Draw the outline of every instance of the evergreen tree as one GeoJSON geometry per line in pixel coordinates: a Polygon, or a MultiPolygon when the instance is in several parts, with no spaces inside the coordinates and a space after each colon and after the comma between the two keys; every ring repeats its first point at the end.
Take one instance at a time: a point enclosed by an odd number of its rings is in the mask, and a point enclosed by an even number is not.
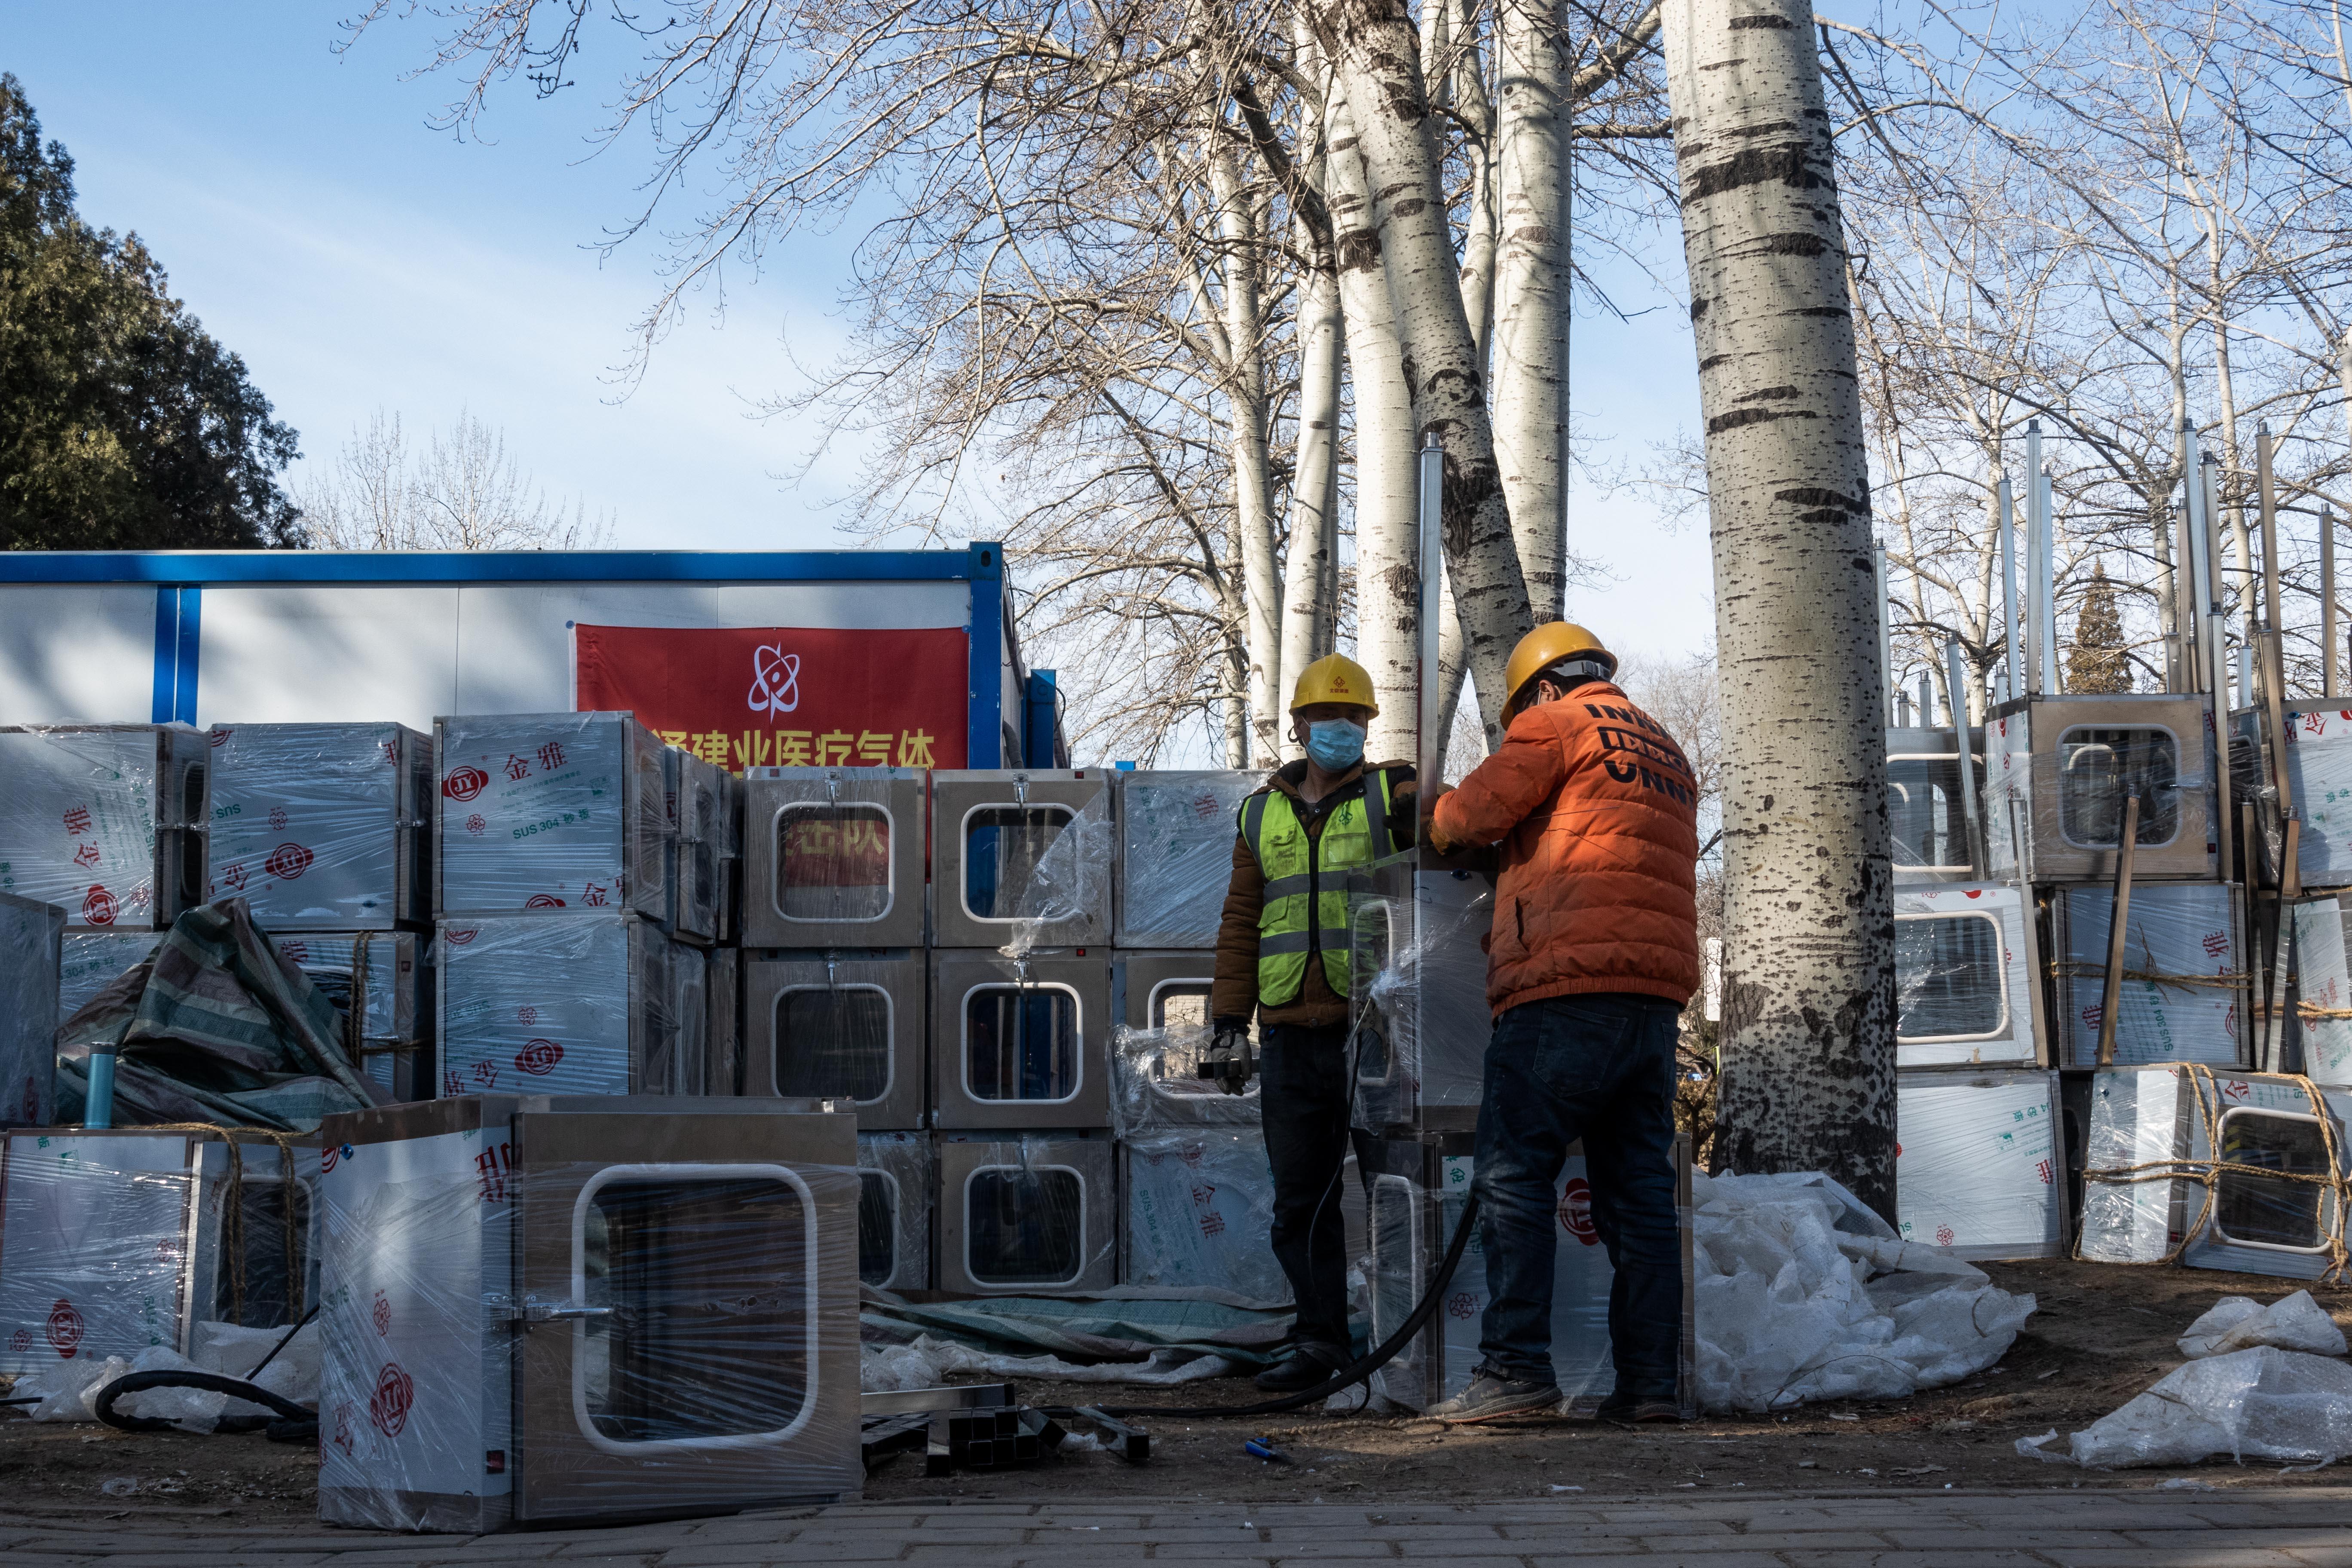
{"type": "Polygon", "coordinates": [[[75,214],[71,160],[55,141],[43,147],[37,120],[14,76],[0,74],[0,549],[112,549],[282,547],[300,544],[299,517],[276,479],[298,454],[296,432],[271,418],[271,405],[248,381],[243,362],[215,341],[168,291],[164,270],[135,236],[92,229],[75,214]]]}
{"type": "Polygon", "coordinates": [[[2069,693],[2092,694],[2128,693],[2134,689],[2134,677],[2126,654],[2125,638],[2114,585],[2105,574],[2103,563],[2095,562],[2093,577],[2075,624],[2073,642],[2068,657],[2066,689],[2069,693]]]}

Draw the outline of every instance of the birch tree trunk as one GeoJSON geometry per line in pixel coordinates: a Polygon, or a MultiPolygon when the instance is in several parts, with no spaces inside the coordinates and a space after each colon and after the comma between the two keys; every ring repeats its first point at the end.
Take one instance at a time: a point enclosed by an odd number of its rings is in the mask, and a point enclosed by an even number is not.
{"type": "Polygon", "coordinates": [[[1436,436],[1445,457],[1442,530],[1444,558],[1462,619],[1466,664],[1474,671],[1490,746],[1499,734],[1499,698],[1507,654],[1533,623],[1495,451],[1482,361],[1464,308],[1413,23],[1401,0],[1313,0],[1316,26],[1348,104],[1372,202],[1372,217],[1417,428],[1436,436]]]}
{"type": "Polygon", "coordinates": [[[1228,376],[1227,408],[1235,512],[1248,619],[1248,719],[1253,765],[1270,769],[1279,763],[1283,705],[1279,694],[1281,599],[1266,434],[1266,383],[1264,342],[1263,270],[1260,258],[1262,212],[1243,191],[1231,158],[1221,151],[1212,160],[1212,178],[1223,247],[1220,272],[1228,376]]]}
{"type": "Polygon", "coordinates": [[[1566,213],[1569,68],[1555,0],[1496,0],[1498,58],[1496,158],[1500,206],[1500,252],[1492,355],[1496,452],[1533,619],[1545,623],[1565,614],[1566,338],[1570,281],[1566,213]]]}
{"type": "Polygon", "coordinates": [[[1889,835],[1866,459],[1831,134],[1807,0],[1669,0],[1665,52],[1705,427],[1724,712],[1726,929],[1717,1159],[1738,1172],[1827,1171],[1891,1221],[1895,1218],[1895,1012],[1889,835]]]}
{"type": "Polygon", "coordinates": [[[1328,183],[1349,383],[1353,395],[1358,656],[1374,682],[1381,710],[1370,725],[1366,754],[1379,762],[1407,761],[1414,757],[1418,687],[1417,647],[1419,621],[1414,549],[1416,484],[1412,409],[1382,266],[1380,237],[1356,138],[1344,102],[1335,94],[1329,116],[1328,183]]]}
{"type": "MultiPolygon", "coordinates": [[[[1337,582],[1336,438],[1339,425],[1341,330],[1338,277],[1324,255],[1306,276],[1299,311],[1300,375],[1296,468],[1289,495],[1280,661],[1274,691],[1282,699],[1301,672],[1326,649],[1335,615],[1332,595],[1337,582]]],[[[1303,754],[1277,717],[1280,754],[1287,761],[1303,754]]]]}

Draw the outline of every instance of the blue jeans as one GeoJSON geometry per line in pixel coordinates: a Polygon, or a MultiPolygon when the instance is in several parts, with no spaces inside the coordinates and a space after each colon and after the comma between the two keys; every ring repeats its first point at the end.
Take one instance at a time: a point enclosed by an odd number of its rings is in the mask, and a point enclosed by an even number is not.
{"type": "Polygon", "coordinates": [[[1626,993],[1552,997],[1512,1007],[1501,1015],[1486,1051],[1474,1174],[1489,1297],[1481,1324],[1484,1370],[1511,1379],[1554,1382],[1550,1349],[1559,1182],[1570,1143],[1583,1140],[1594,1225],[1613,1268],[1609,1318],[1618,1398],[1673,1398],[1676,1390],[1682,1307],[1682,1275],[1674,1158],[1673,1078],[1678,1008],[1664,1000],[1626,993]]]}

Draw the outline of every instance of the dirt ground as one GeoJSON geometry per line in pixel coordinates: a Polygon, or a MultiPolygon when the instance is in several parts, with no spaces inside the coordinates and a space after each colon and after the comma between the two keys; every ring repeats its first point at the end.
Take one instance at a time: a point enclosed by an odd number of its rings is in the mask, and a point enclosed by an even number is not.
{"type": "MultiPolygon", "coordinates": [[[[2040,1306],[2000,1365],[1961,1384],[1900,1401],[1809,1406],[1785,1415],[1707,1417],[1685,1426],[1637,1431],[1544,1419],[1447,1430],[1428,1420],[1291,1415],[1271,1418],[1136,1419],[1152,1434],[1152,1459],[1132,1467],[1104,1454],[1049,1460],[1030,1470],[927,1479],[919,1455],[898,1456],[868,1475],[868,1500],[1131,1496],[1193,1500],[1465,1501],[1587,1494],[1625,1496],[1744,1488],[1779,1491],[2160,1485],[2178,1476],[2227,1489],[2296,1483],[2305,1473],[2220,1462],[2189,1469],[2086,1473],[2015,1455],[2017,1436],[2076,1430],[2123,1404],[2181,1362],[2173,1342],[2194,1318],[2224,1295],[2275,1300],[2294,1287],[2271,1278],[2045,1261],[1983,1266],[2005,1289],[2033,1292],[2040,1306]],[[1269,1437],[1292,1461],[1278,1465],[1246,1457],[1241,1446],[1250,1436],[1269,1437]]],[[[97,1520],[173,1516],[289,1521],[311,1516],[315,1504],[313,1453],[249,1436],[126,1434],[81,1425],[36,1425],[14,1413],[0,1421],[0,1495],[10,1511],[97,1520]]],[[[1261,1397],[1245,1379],[1225,1379],[1167,1392],[1097,1384],[1020,1384],[1020,1397],[1031,1404],[1248,1405],[1261,1397]]],[[[2315,1297],[2352,1331],[2352,1289],[2315,1290],[2315,1297]]]]}

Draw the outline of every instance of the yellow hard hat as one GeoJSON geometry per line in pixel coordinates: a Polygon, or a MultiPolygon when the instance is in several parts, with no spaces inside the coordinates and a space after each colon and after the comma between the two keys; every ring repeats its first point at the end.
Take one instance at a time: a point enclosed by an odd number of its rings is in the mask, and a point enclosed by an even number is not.
{"type": "Polygon", "coordinates": [[[1591,631],[1576,624],[1556,621],[1538,626],[1517,643],[1508,659],[1506,675],[1507,695],[1503,709],[1506,719],[1515,713],[1536,677],[1563,660],[1581,656],[1596,667],[1588,672],[1605,679],[1614,674],[1618,661],[1591,631]]]}
{"type": "Polygon", "coordinates": [[[1379,710],[1370,676],[1360,664],[1336,652],[1308,665],[1297,677],[1289,710],[1294,713],[1306,707],[1326,703],[1350,704],[1365,709],[1370,716],[1377,716],[1379,710]]]}

